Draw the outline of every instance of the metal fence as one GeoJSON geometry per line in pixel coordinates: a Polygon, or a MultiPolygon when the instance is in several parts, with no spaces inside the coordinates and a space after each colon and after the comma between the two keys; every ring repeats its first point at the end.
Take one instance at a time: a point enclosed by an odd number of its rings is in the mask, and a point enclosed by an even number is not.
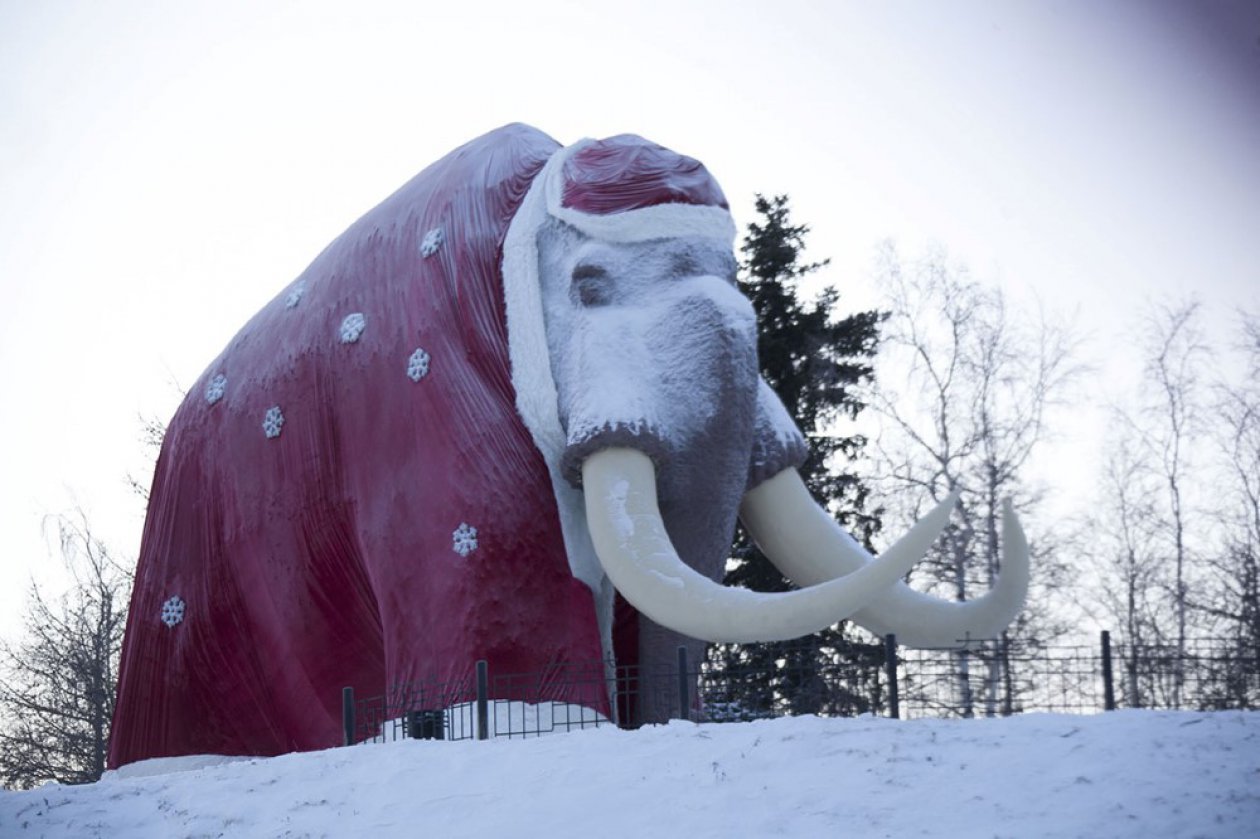
{"type": "Polygon", "coordinates": [[[349,687],[342,696],[345,743],[411,738],[456,740],[538,736],[553,732],[612,725],[626,727],[678,718],[702,722],[733,722],[809,713],[830,716],[876,714],[904,718],[1000,716],[1029,712],[1094,713],[1121,708],[1260,709],[1260,652],[1223,639],[1199,639],[1182,646],[1114,644],[1104,631],[1095,645],[1024,648],[996,642],[976,643],[959,652],[899,649],[892,635],[877,643],[834,650],[808,646],[776,647],[768,658],[754,647],[714,650],[704,661],[689,661],[683,647],[674,666],[653,669],[594,662],[558,664],[536,673],[497,673],[481,660],[462,678],[399,685],[380,696],[356,699],[349,687]]]}

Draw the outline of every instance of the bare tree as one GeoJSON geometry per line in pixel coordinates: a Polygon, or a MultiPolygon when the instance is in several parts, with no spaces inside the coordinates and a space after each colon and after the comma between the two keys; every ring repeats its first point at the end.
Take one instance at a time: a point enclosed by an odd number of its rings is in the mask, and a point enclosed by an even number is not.
{"type": "Polygon", "coordinates": [[[1087,548],[1101,572],[1100,599],[1109,624],[1121,632],[1126,704],[1136,707],[1238,707],[1260,702],[1256,661],[1260,636],[1260,322],[1244,315],[1241,369],[1235,370],[1208,345],[1200,331],[1201,306],[1194,301],[1152,308],[1145,319],[1143,376],[1137,394],[1117,410],[1099,517],[1090,527],[1096,541],[1087,548]]]}
{"type": "Polygon", "coordinates": [[[1118,653],[1122,664],[1123,704],[1134,709],[1148,704],[1155,689],[1144,656],[1146,651],[1167,641],[1165,629],[1176,624],[1167,594],[1167,558],[1159,537],[1165,525],[1160,512],[1160,475],[1148,465],[1122,416],[1113,425],[1122,430],[1109,442],[1100,485],[1100,497],[1093,514],[1087,520],[1088,540],[1081,545],[1081,552],[1092,560],[1099,584],[1092,598],[1100,604],[1103,624],[1119,631],[1118,653]]]}
{"type": "MultiPolygon", "coordinates": [[[[1174,306],[1155,306],[1146,314],[1142,340],[1143,374],[1137,395],[1125,407],[1115,409],[1121,445],[1128,446],[1136,461],[1131,477],[1142,482],[1151,508],[1145,556],[1135,556],[1134,562],[1147,568],[1141,579],[1158,587],[1154,595],[1164,603],[1147,602],[1148,614],[1159,618],[1149,625],[1154,642],[1160,645],[1156,654],[1170,659],[1171,671],[1134,661],[1135,670],[1172,676],[1170,685],[1152,680],[1150,689],[1166,690],[1167,696],[1146,696],[1159,703],[1181,708],[1185,697],[1187,644],[1191,614],[1193,566],[1206,550],[1209,539],[1205,522],[1193,514],[1189,501],[1197,480],[1201,482],[1204,464],[1194,460],[1204,433],[1205,382],[1210,354],[1199,329],[1200,305],[1191,300],[1174,306]]],[[[1141,657],[1144,641],[1134,635],[1125,641],[1134,647],[1131,655],[1141,657]]],[[[1136,488],[1131,485],[1123,489],[1132,497],[1136,488]]],[[[1143,599],[1153,595],[1143,591],[1143,599]]]]}
{"type": "MultiPolygon", "coordinates": [[[[140,415],[141,431],[139,441],[150,467],[155,466],[166,432],[166,423],[157,417],[140,415]]],[[[152,478],[151,474],[142,479],[138,478],[129,472],[126,477],[127,483],[131,490],[142,499],[147,509],[150,489],[149,482],[152,478]]]]}
{"type": "Polygon", "coordinates": [[[24,624],[26,635],[20,643],[0,642],[0,711],[4,716],[0,734],[0,778],[8,788],[29,788],[49,780],[68,784],[92,782],[105,770],[106,749],[114,705],[118,659],[124,631],[131,584],[130,573],[115,562],[99,539],[94,536],[86,516],[80,510],[74,517],[62,516],[52,520],[59,538],[61,554],[72,580],[67,593],[53,600],[32,583],[24,624]]]}
{"type": "Polygon", "coordinates": [[[1217,686],[1220,703],[1228,707],[1254,707],[1260,703],[1260,520],[1260,316],[1243,313],[1240,326],[1242,361],[1240,373],[1234,380],[1224,379],[1218,383],[1213,434],[1221,457],[1215,495],[1220,505],[1217,516],[1221,536],[1219,544],[1207,561],[1210,578],[1204,596],[1194,603],[1213,620],[1218,633],[1235,645],[1227,668],[1217,686]]]}
{"type": "Polygon", "coordinates": [[[1149,445],[1156,450],[1163,477],[1167,484],[1170,532],[1173,550],[1175,582],[1173,594],[1176,614],[1178,652],[1185,650],[1188,604],[1185,488],[1188,466],[1186,462],[1187,450],[1197,432],[1198,418],[1196,392],[1207,350],[1195,325],[1198,303],[1190,303],[1175,309],[1164,309],[1154,316],[1150,325],[1150,356],[1147,362],[1147,378],[1158,387],[1158,401],[1147,409],[1149,413],[1159,418],[1158,424],[1146,437],[1149,445]]]}
{"type": "MultiPolygon", "coordinates": [[[[1001,292],[973,281],[962,267],[952,267],[939,251],[909,266],[889,243],[880,252],[879,272],[891,314],[885,334],[886,349],[872,402],[884,425],[877,444],[882,481],[907,516],[917,516],[924,506],[957,489],[962,493],[956,524],[950,526],[927,564],[925,584],[966,601],[977,587],[986,591],[1000,572],[999,525],[1003,501],[1008,497],[1027,522],[1042,497],[1024,476],[1033,454],[1047,437],[1046,415],[1068,392],[1083,369],[1075,361],[1071,331],[1042,319],[1031,325],[1012,315],[1001,292]]],[[[983,707],[986,713],[1010,713],[1020,688],[1011,666],[1012,644],[1039,646],[1064,630],[1044,607],[1045,597],[1037,596],[985,663],[983,707]]],[[[1034,540],[1035,587],[1054,587],[1060,582],[1062,564],[1050,550],[1052,543],[1044,536],[1034,540]]],[[[970,670],[973,654],[958,654],[956,672],[960,703],[968,714],[976,706],[970,670]]]]}

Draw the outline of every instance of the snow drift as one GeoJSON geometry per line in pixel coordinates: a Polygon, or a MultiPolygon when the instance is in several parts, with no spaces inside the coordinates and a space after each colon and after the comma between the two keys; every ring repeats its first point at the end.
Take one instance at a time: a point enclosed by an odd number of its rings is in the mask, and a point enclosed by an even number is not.
{"type": "Polygon", "coordinates": [[[173,836],[316,837],[656,836],[719,837],[772,835],[902,837],[1245,837],[1260,829],[1260,712],[1121,712],[1095,716],[1029,715],[990,720],[783,719],[740,724],[701,725],[679,722],[633,731],[606,728],[529,740],[410,741],[249,760],[142,778],[112,777],[93,785],[0,793],[0,834],[6,837],[173,836]]]}

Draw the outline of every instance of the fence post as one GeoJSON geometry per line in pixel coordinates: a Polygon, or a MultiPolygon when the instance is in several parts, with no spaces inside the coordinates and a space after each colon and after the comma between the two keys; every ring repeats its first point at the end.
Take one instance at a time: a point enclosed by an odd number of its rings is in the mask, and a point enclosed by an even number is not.
{"type": "Polygon", "coordinates": [[[484,740],[489,739],[488,698],[488,662],[484,659],[476,661],[476,706],[477,728],[477,739],[484,740]]]}
{"type": "Polygon", "coordinates": [[[899,699],[897,669],[897,649],[896,636],[890,633],[884,636],[885,672],[888,683],[889,709],[889,716],[894,719],[899,719],[899,699]]]}
{"type": "Polygon", "coordinates": [[[353,687],[345,686],[342,692],[343,732],[344,745],[349,746],[355,742],[355,732],[356,726],[353,687]]]}
{"type": "Polygon", "coordinates": [[[1114,690],[1110,632],[1106,630],[1102,630],[1101,637],[1102,671],[1104,694],[1104,711],[1114,711],[1116,708],[1114,690]]]}
{"type": "Polygon", "coordinates": [[[690,719],[690,693],[688,681],[688,659],[686,647],[680,644],[677,649],[679,718],[685,720],[690,719]]]}

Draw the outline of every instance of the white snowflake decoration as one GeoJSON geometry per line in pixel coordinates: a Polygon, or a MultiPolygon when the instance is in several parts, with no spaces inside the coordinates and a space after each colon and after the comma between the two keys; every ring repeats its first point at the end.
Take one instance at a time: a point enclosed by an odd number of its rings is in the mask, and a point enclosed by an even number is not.
{"type": "Polygon", "coordinates": [[[444,241],[444,233],[442,228],[438,227],[430,230],[426,233],[420,248],[423,257],[427,258],[436,253],[444,241]]]}
{"type": "Polygon", "coordinates": [[[206,386],[205,393],[205,398],[208,403],[213,405],[219,401],[225,394],[227,379],[225,375],[220,373],[215,375],[206,386]]]}
{"type": "Polygon", "coordinates": [[[365,316],[361,313],[352,313],[344,318],[340,327],[340,339],[342,343],[353,343],[358,341],[365,328],[366,324],[365,316]]]}
{"type": "Polygon", "coordinates": [[[453,550],[462,556],[466,557],[478,547],[477,536],[477,529],[467,524],[461,522],[458,528],[452,533],[453,541],[453,550]]]}
{"type": "Polygon", "coordinates": [[[161,619],[167,626],[172,628],[183,621],[186,609],[186,603],[178,596],[173,596],[162,604],[161,619]]]}
{"type": "Polygon", "coordinates": [[[274,438],[279,436],[285,420],[281,410],[279,406],[274,406],[266,412],[262,425],[265,433],[268,438],[274,438]]]}
{"type": "Polygon", "coordinates": [[[305,283],[299,283],[289,294],[286,298],[285,305],[286,309],[291,309],[297,306],[303,297],[305,292],[305,283]]]}
{"type": "Polygon", "coordinates": [[[407,371],[407,376],[414,382],[418,382],[429,372],[430,362],[430,355],[422,348],[417,348],[411,355],[408,360],[407,371]]]}

